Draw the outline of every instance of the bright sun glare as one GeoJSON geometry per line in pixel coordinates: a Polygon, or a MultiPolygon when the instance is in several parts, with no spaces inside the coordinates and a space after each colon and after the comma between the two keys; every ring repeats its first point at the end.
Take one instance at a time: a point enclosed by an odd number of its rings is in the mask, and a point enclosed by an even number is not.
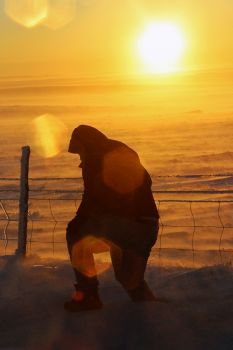
{"type": "Polygon", "coordinates": [[[137,40],[137,48],[138,52],[147,72],[162,74],[176,71],[178,68],[178,62],[182,55],[184,51],[185,47],[185,40],[184,36],[182,32],[176,24],[169,22],[153,22],[146,26],[144,30],[137,40]]]}

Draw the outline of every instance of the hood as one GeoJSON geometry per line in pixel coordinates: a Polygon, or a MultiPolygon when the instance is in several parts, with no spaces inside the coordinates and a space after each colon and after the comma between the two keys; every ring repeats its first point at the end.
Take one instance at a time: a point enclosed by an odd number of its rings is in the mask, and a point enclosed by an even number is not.
{"type": "Polygon", "coordinates": [[[103,150],[106,146],[108,142],[109,139],[101,132],[97,129],[93,127],[86,125],[81,125],[76,128],[73,131],[70,142],[68,150],[68,152],[72,153],[76,153],[80,154],[82,151],[90,153],[98,153],[98,151],[103,150]]]}

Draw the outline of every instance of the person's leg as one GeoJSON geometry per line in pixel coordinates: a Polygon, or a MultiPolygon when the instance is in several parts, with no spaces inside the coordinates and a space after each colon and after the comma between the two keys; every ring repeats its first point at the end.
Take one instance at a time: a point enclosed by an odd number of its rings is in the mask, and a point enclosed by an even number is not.
{"type": "Polygon", "coordinates": [[[67,225],[67,232],[66,237],[68,250],[70,257],[71,263],[75,274],[77,285],[85,289],[88,289],[88,287],[98,286],[99,282],[96,276],[96,272],[93,254],[91,247],[91,240],[87,235],[85,238],[85,233],[87,225],[79,220],[78,215],[67,225]]]}
{"type": "Polygon", "coordinates": [[[138,254],[135,250],[125,250],[115,246],[112,246],[110,252],[116,279],[119,281],[128,294],[130,298],[134,301],[151,301],[156,300],[152,292],[144,279],[144,275],[147,263],[148,258],[138,254]]]}
{"type": "Polygon", "coordinates": [[[157,220],[147,220],[133,221],[125,219],[119,219],[114,225],[111,225],[112,232],[112,236],[117,238],[122,243],[121,246],[127,246],[127,249],[116,248],[115,246],[111,247],[111,256],[116,278],[123,286],[132,300],[137,301],[155,300],[155,297],[145,281],[144,276],[147,264],[148,258],[150,254],[152,246],[155,244],[159,226],[157,220]],[[119,237],[119,231],[121,234],[119,237]]]}
{"type": "Polygon", "coordinates": [[[76,283],[75,285],[76,291],[73,295],[72,300],[65,303],[65,308],[69,311],[79,311],[89,309],[93,309],[102,307],[102,304],[99,298],[98,291],[98,287],[99,283],[96,274],[92,245],[93,241],[90,236],[85,236],[85,232],[89,224],[87,223],[80,222],[79,218],[75,217],[67,226],[67,232],[66,236],[68,249],[72,266],[73,267],[76,279],[76,283]]]}

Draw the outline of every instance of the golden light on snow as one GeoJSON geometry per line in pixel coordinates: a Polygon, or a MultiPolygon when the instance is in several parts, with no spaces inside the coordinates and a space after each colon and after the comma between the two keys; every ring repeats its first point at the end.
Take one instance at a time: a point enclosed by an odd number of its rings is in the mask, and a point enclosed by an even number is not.
{"type": "Polygon", "coordinates": [[[47,16],[47,0],[5,0],[5,11],[8,16],[14,21],[28,28],[34,27],[41,23],[47,16]]]}
{"type": "Polygon", "coordinates": [[[49,114],[45,114],[34,119],[33,123],[34,127],[35,133],[33,141],[36,153],[37,153],[46,158],[54,157],[63,149],[67,142],[67,129],[64,123],[54,116],[49,114]]]}
{"type": "Polygon", "coordinates": [[[137,50],[140,57],[144,65],[147,72],[158,73],[167,73],[172,72],[177,70],[178,62],[184,52],[185,46],[185,39],[184,35],[181,30],[176,24],[169,22],[154,22],[149,24],[148,24],[142,33],[139,37],[137,41],[137,50]]]}
{"type": "Polygon", "coordinates": [[[52,29],[57,29],[64,26],[70,22],[71,22],[75,15],[76,11],[76,0],[5,0],[5,11],[8,16],[15,22],[28,28],[34,27],[42,24],[52,29]]]}

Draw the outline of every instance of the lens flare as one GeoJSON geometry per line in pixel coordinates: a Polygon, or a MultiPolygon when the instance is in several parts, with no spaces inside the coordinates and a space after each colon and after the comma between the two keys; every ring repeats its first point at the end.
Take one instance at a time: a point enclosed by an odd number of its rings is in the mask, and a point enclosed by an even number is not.
{"type": "Polygon", "coordinates": [[[34,119],[33,123],[35,132],[33,142],[35,147],[35,151],[39,154],[45,158],[55,157],[63,149],[65,144],[67,144],[67,129],[64,123],[54,116],[49,114],[45,114],[34,119]]]}
{"type": "Polygon", "coordinates": [[[55,30],[66,25],[67,24],[72,21],[75,15],[76,11],[76,1],[74,0],[47,0],[48,2],[48,14],[47,18],[43,21],[43,24],[51,29],[55,30]]]}
{"type": "Polygon", "coordinates": [[[72,296],[72,299],[76,301],[80,301],[84,299],[84,293],[81,291],[75,291],[72,296]]]}
{"type": "Polygon", "coordinates": [[[119,148],[107,154],[104,159],[103,166],[103,179],[105,184],[116,192],[123,194],[133,192],[142,184],[144,177],[144,170],[140,164],[137,156],[125,147],[119,147],[119,148]]]}
{"type": "Polygon", "coordinates": [[[76,13],[76,0],[5,0],[5,13],[15,22],[28,28],[34,27],[38,25],[42,24],[54,30],[64,26],[70,22],[74,17],[76,13]]]}
{"type": "Polygon", "coordinates": [[[47,0],[5,0],[5,11],[8,16],[15,22],[28,28],[34,27],[41,23],[47,16],[48,15],[47,10],[48,6],[47,5],[47,0]]]}
{"type": "Polygon", "coordinates": [[[90,277],[94,277],[98,274],[102,273],[108,269],[111,263],[98,265],[98,270],[95,265],[93,254],[109,251],[109,245],[102,240],[90,235],[85,237],[74,244],[72,248],[71,257],[72,266],[77,270],[86,276],[90,277]]]}

